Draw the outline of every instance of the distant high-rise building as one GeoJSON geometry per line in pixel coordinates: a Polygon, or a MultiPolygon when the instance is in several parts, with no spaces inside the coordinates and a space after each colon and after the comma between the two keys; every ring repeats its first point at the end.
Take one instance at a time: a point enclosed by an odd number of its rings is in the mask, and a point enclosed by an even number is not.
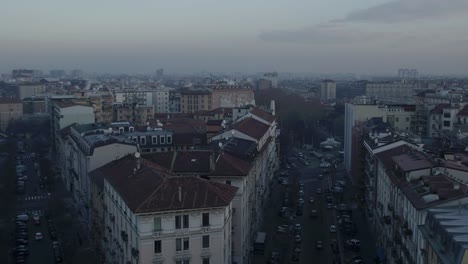
{"type": "Polygon", "coordinates": [[[164,74],[164,70],[165,69],[161,68],[157,70],[156,73],[156,77],[158,78],[162,78],[164,74]]]}
{"type": "Polygon", "coordinates": [[[71,71],[70,74],[72,77],[77,78],[83,78],[84,74],[85,73],[81,70],[79,69],[75,69],[71,71]]]}
{"type": "Polygon", "coordinates": [[[64,70],[51,70],[49,74],[51,76],[49,77],[56,78],[62,78],[66,75],[66,71],[64,70]]]}
{"type": "Polygon", "coordinates": [[[320,99],[323,101],[335,100],[336,98],[336,83],[332,80],[325,80],[321,82],[320,99]]]}
{"type": "Polygon", "coordinates": [[[269,80],[271,83],[272,88],[278,88],[278,74],[276,72],[273,72],[269,73],[265,73],[264,75],[264,79],[269,80]]]}
{"type": "Polygon", "coordinates": [[[16,69],[12,71],[12,78],[18,81],[31,82],[34,76],[34,70],[22,69],[16,69]]]}
{"type": "Polygon", "coordinates": [[[398,72],[398,77],[401,79],[417,79],[419,76],[419,74],[417,70],[415,69],[399,69],[398,72]]]}

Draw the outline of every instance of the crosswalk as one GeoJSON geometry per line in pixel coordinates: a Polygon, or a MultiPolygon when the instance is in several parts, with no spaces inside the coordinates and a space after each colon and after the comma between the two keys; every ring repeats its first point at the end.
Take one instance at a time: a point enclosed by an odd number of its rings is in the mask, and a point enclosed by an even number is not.
{"type": "Polygon", "coordinates": [[[18,213],[25,213],[29,215],[32,215],[37,214],[41,216],[43,215],[43,210],[41,209],[25,209],[25,210],[18,213]]]}
{"type": "Polygon", "coordinates": [[[30,196],[26,196],[24,199],[18,198],[21,200],[27,201],[40,200],[47,199],[50,197],[46,194],[42,195],[30,196]]]}

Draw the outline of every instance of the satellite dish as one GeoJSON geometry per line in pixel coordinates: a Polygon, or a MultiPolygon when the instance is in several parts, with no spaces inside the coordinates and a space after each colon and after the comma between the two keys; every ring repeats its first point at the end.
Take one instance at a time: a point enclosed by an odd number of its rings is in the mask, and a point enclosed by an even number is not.
{"type": "Polygon", "coordinates": [[[134,158],[140,158],[141,154],[139,152],[135,152],[134,156],[136,157],[134,158]]]}
{"type": "Polygon", "coordinates": [[[218,144],[218,145],[221,149],[223,144],[221,142],[220,141],[218,144]]]}
{"type": "Polygon", "coordinates": [[[108,132],[111,133],[113,132],[113,130],[110,126],[110,128],[108,128],[108,132]]]}

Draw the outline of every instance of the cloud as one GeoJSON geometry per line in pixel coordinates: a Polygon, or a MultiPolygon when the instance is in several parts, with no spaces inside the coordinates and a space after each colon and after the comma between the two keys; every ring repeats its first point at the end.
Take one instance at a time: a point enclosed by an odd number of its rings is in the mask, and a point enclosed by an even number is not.
{"type": "Polygon", "coordinates": [[[385,23],[390,22],[402,22],[420,19],[437,18],[449,16],[468,14],[468,0],[397,0],[368,8],[352,12],[345,17],[347,18],[340,20],[335,20],[335,22],[381,22],[385,23]]]}
{"type": "Polygon", "coordinates": [[[396,0],[368,8],[351,12],[342,19],[337,19],[306,28],[296,30],[292,30],[263,32],[259,34],[259,38],[265,41],[280,42],[289,42],[319,44],[347,44],[357,42],[371,41],[384,38],[388,39],[397,36],[401,36],[401,34],[392,33],[384,30],[370,31],[363,28],[361,24],[375,25],[375,23],[388,23],[405,22],[414,20],[450,17],[466,14],[468,15],[468,0],[396,0]]]}
{"type": "Polygon", "coordinates": [[[375,40],[387,36],[396,34],[395,33],[373,32],[357,29],[350,28],[342,25],[331,23],[327,23],[321,24],[315,26],[294,31],[278,31],[264,32],[259,34],[260,39],[266,41],[281,42],[307,43],[312,44],[349,44],[359,42],[365,42],[375,40]]]}

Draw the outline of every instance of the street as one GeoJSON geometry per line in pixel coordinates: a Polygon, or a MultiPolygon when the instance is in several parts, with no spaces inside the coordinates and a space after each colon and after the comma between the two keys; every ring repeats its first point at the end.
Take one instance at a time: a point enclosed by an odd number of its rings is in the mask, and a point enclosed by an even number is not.
{"type": "Polygon", "coordinates": [[[352,185],[348,183],[340,166],[327,168],[328,173],[324,173],[324,169],[320,167],[321,159],[304,154],[304,159],[309,160],[308,165],[304,165],[297,156],[300,151],[296,150],[287,157],[288,162],[283,164],[281,171],[288,171],[288,176],[281,178],[274,184],[272,194],[271,203],[265,211],[266,220],[262,231],[268,232],[265,255],[254,255],[254,263],[349,263],[353,261],[357,263],[372,263],[375,256],[375,248],[365,220],[354,200],[354,191],[352,185]],[[338,182],[345,184],[343,193],[333,191],[338,182]],[[352,238],[362,242],[360,246],[354,247],[347,245],[352,238]],[[289,217],[280,216],[283,207],[288,207],[289,217]],[[294,227],[300,223],[302,231],[297,232],[294,227]],[[288,231],[283,232],[282,225],[289,227],[288,231]],[[340,224],[337,219],[342,219],[340,224]],[[336,246],[332,245],[337,240],[336,246]],[[358,262],[361,257],[363,262],[358,262]],[[304,186],[301,193],[301,185],[304,186]],[[298,201],[302,197],[303,201],[298,201]]]}

